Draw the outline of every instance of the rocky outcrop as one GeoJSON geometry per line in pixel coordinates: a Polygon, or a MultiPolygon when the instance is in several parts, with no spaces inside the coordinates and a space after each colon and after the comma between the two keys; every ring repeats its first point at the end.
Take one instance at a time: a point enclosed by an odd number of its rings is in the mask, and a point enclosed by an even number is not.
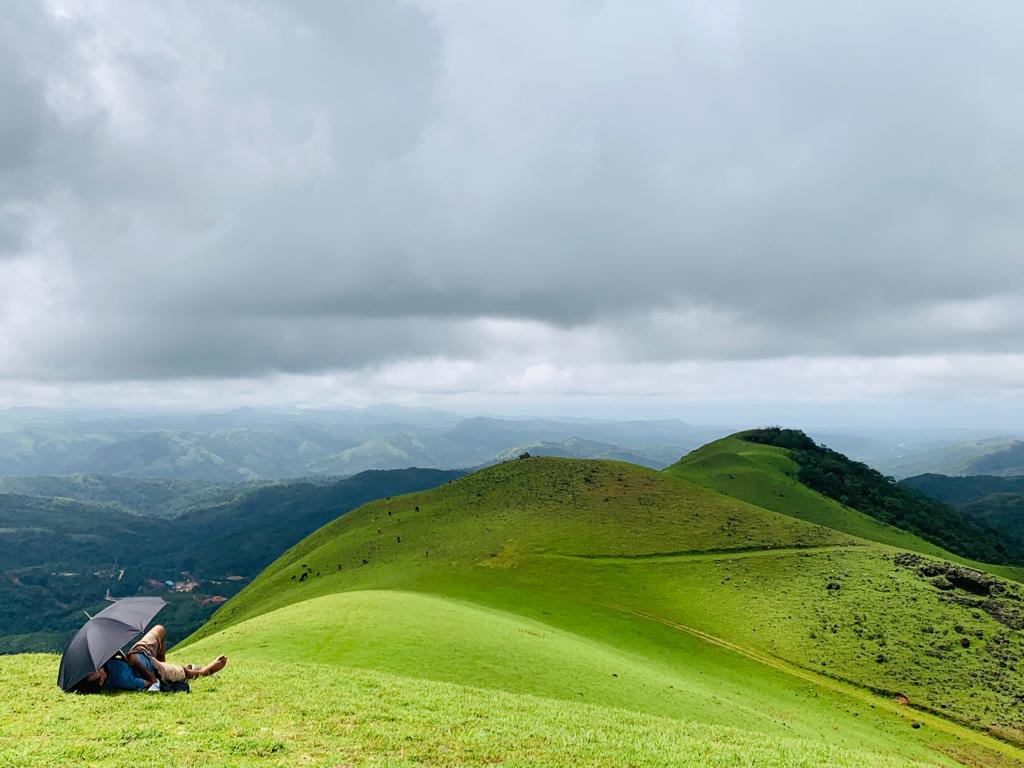
{"type": "Polygon", "coordinates": [[[940,599],[981,610],[1008,628],[1016,630],[1024,629],[1024,607],[1018,586],[982,571],[948,562],[931,560],[914,553],[904,552],[894,556],[893,561],[896,566],[914,570],[917,576],[925,579],[940,592],[940,599]]]}

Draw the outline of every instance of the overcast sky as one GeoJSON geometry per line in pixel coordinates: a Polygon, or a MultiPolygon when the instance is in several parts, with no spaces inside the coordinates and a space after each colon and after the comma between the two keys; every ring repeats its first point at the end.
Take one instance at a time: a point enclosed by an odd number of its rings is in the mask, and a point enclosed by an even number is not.
{"type": "Polygon", "coordinates": [[[646,2],[602,0],[345,2],[53,2],[9,2],[0,21],[0,406],[105,404],[210,406],[269,403],[366,404],[379,401],[526,412],[532,409],[685,416],[704,406],[804,404],[809,408],[899,414],[904,403],[923,419],[1016,419],[1024,400],[1024,7],[1018,2],[646,2]]]}

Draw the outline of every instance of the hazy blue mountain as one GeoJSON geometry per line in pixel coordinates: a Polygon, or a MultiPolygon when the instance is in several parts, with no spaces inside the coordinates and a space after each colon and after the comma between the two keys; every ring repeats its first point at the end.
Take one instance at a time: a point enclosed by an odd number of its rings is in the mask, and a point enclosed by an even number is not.
{"type": "Polygon", "coordinates": [[[86,461],[84,467],[88,472],[135,477],[182,478],[211,481],[235,481],[302,476],[309,473],[309,464],[325,453],[341,450],[352,445],[352,441],[320,428],[308,426],[296,427],[288,426],[273,430],[238,429],[205,433],[183,432],[152,432],[98,448],[86,461]]]}
{"type": "Polygon", "coordinates": [[[1022,437],[1016,434],[1001,434],[987,430],[956,428],[894,428],[834,427],[826,429],[808,429],[807,433],[818,442],[879,470],[884,474],[901,478],[931,472],[958,474],[969,469],[969,462],[986,453],[1017,441],[1022,437]]]}
{"type": "Polygon", "coordinates": [[[446,439],[444,435],[421,432],[411,432],[386,435],[371,438],[359,444],[333,454],[319,458],[308,465],[308,473],[341,475],[373,469],[388,469],[412,466],[441,467],[464,467],[474,463],[475,454],[471,456],[457,444],[446,439]]]}
{"type": "Polygon", "coordinates": [[[900,479],[928,473],[956,476],[977,475],[999,475],[1003,476],[1024,475],[1024,442],[1014,437],[994,437],[986,439],[955,443],[906,454],[883,470],[900,479]]]}
{"type": "Polygon", "coordinates": [[[526,443],[500,453],[495,457],[498,462],[515,458],[526,451],[532,456],[551,456],[571,458],[596,458],[623,461],[658,469],[662,469],[676,459],[671,458],[666,462],[662,456],[655,457],[628,450],[615,445],[573,438],[560,441],[545,441],[526,443]]]}
{"type": "Polygon", "coordinates": [[[98,449],[117,442],[120,438],[116,433],[102,432],[89,433],[67,428],[63,425],[50,425],[46,427],[35,426],[0,432],[0,474],[11,475],[29,475],[62,473],[87,466],[92,454],[98,449]]]}
{"type": "Polygon", "coordinates": [[[238,409],[222,413],[179,414],[65,413],[30,410],[0,411],[0,476],[91,474],[120,477],[202,481],[209,484],[319,476],[344,476],[372,469],[394,469],[407,467],[454,468],[491,464],[521,446],[549,445],[548,450],[579,457],[619,455],[649,466],[665,466],[695,447],[729,430],[690,426],[677,420],[645,421],[463,418],[440,411],[381,406],[371,408],[327,411],[269,411],[238,409]]]}
{"type": "Polygon", "coordinates": [[[968,474],[988,474],[1006,477],[1024,475],[1024,441],[1016,440],[996,450],[983,454],[971,462],[968,468],[968,474]]]}

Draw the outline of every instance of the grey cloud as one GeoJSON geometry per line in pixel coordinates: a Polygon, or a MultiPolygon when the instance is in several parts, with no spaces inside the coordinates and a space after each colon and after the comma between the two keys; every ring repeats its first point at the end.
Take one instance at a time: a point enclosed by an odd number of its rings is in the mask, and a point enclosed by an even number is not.
{"type": "Polygon", "coordinates": [[[42,381],[62,377],[80,381],[112,379],[167,379],[180,377],[183,370],[200,370],[204,376],[229,378],[243,372],[262,372],[270,370],[298,373],[381,364],[425,354],[436,356],[484,353],[478,339],[460,324],[428,318],[399,319],[333,318],[295,318],[286,324],[260,317],[226,317],[212,322],[208,316],[181,316],[139,327],[115,317],[91,323],[59,337],[56,342],[42,342],[34,352],[34,376],[42,381]]]}
{"type": "Polygon", "coordinates": [[[55,116],[48,111],[45,99],[45,82],[39,69],[31,66],[25,61],[26,54],[37,46],[42,50],[51,49],[60,38],[53,30],[42,9],[29,4],[18,4],[5,10],[5,23],[0,26],[0,153],[0,259],[16,257],[27,245],[28,217],[24,208],[54,183],[48,155],[58,131],[55,116]]]}
{"type": "Polygon", "coordinates": [[[953,326],[934,308],[1024,294],[1019,216],[1024,183],[1015,169],[1024,148],[1024,112],[1016,96],[1024,11],[1009,2],[961,9],[922,3],[551,3],[274,3],[100,6],[81,16],[15,19],[33,35],[65,40],[68,53],[52,62],[4,37],[0,91],[26,108],[0,118],[0,205],[17,202],[37,212],[31,233],[24,220],[0,215],[0,251],[63,276],[49,296],[57,310],[19,331],[21,374],[57,378],[222,376],[349,367],[421,355],[476,356],[487,346],[471,325],[481,316],[533,320],[605,340],[604,351],[626,360],[1022,350],[1012,320],[953,326]]]}

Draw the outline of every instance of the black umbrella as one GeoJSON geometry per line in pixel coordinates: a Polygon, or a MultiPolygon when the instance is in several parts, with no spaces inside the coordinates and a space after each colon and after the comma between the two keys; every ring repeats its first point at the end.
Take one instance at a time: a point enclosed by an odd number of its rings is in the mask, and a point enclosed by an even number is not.
{"type": "Polygon", "coordinates": [[[79,630],[66,647],[61,660],[57,683],[60,688],[66,692],[88,675],[96,671],[123,646],[140,635],[147,625],[166,603],[161,597],[135,597],[120,599],[94,616],[79,630]]]}

